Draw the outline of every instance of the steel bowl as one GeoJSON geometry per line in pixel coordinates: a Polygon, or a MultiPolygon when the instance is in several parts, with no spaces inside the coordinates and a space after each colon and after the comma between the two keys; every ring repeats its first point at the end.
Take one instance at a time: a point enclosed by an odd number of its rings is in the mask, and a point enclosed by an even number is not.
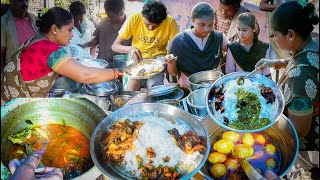
{"type": "MultiPolygon", "coordinates": [[[[62,120],[64,120],[67,126],[70,126],[81,131],[85,135],[90,138],[93,131],[96,126],[106,115],[102,110],[89,100],[82,98],[18,98],[9,102],[5,105],[1,107],[1,167],[4,167],[8,165],[9,159],[7,159],[7,153],[11,142],[8,138],[8,136],[30,126],[25,120],[30,120],[34,124],[44,125],[50,123],[59,124],[63,124],[62,120]]],[[[74,179],[96,179],[101,173],[94,165],[92,168],[74,179]]]]}
{"type": "Polygon", "coordinates": [[[193,91],[200,88],[207,87],[207,88],[211,86],[210,85],[222,76],[223,74],[222,72],[215,70],[209,70],[207,71],[201,71],[193,74],[189,76],[188,80],[190,84],[191,90],[193,91]]]}
{"type": "Polygon", "coordinates": [[[190,114],[186,112],[179,108],[169,105],[158,103],[141,103],[139,104],[127,105],[113,112],[100,122],[98,126],[95,129],[91,137],[90,146],[90,151],[93,161],[100,171],[106,176],[111,179],[133,179],[115,169],[112,165],[108,164],[104,161],[104,153],[101,149],[100,143],[101,143],[103,134],[107,131],[110,126],[122,118],[136,119],[142,116],[153,116],[162,117],[173,123],[180,123],[184,124],[192,130],[199,136],[203,137],[205,144],[206,149],[205,154],[201,157],[197,158],[194,165],[188,169],[186,173],[182,174],[181,179],[185,180],[190,178],[198,172],[204,164],[208,156],[209,152],[209,137],[206,129],[199,120],[198,120],[190,114]]]}
{"type": "Polygon", "coordinates": [[[84,65],[88,67],[104,68],[106,68],[108,66],[108,62],[102,59],[85,58],[76,57],[78,58],[75,58],[77,61],[84,65]]]}
{"type": "MultiPolygon", "coordinates": [[[[291,168],[294,164],[298,156],[299,144],[298,136],[296,130],[290,120],[285,116],[280,116],[278,121],[274,123],[271,127],[264,130],[263,132],[269,135],[273,140],[276,144],[280,151],[281,156],[280,165],[278,176],[283,177],[289,172],[291,168]]],[[[219,139],[221,139],[222,134],[229,130],[221,127],[217,124],[208,116],[204,119],[203,123],[207,128],[209,130],[211,145],[219,139]]],[[[205,167],[206,165],[198,172],[207,179],[211,180],[214,178],[210,174],[205,167]]]]}
{"type": "Polygon", "coordinates": [[[279,118],[282,114],[284,110],[285,106],[285,102],[283,94],[278,86],[275,82],[263,75],[255,73],[248,77],[251,81],[255,81],[265,85],[267,87],[271,87],[276,97],[275,100],[273,113],[270,119],[270,123],[261,128],[248,130],[243,130],[230,127],[225,124],[223,118],[221,117],[219,112],[215,111],[215,103],[212,101],[215,88],[216,88],[223,84],[226,84],[228,81],[237,79],[237,78],[246,76],[249,72],[234,72],[236,73],[231,73],[223,76],[213,83],[210,87],[208,92],[206,96],[206,108],[209,115],[218,125],[226,129],[227,129],[238,132],[257,132],[262,131],[272,126],[279,118]]]}
{"type": "Polygon", "coordinates": [[[110,96],[111,94],[115,94],[118,90],[118,87],[116,82],[114,81],[109,81],[105,82],[97,83],[88,84],[84,84],[84,89],[85,93],[96,96],[103,96],[101,97],[110,96]]]}
{"type": "Polygon", "coordinates": [[[203,118],[207,116],[208,115],[206,107],[206,95],[209,89],[207,88],[202,88],[194,91],[189,94],[186,99],[187,101],[188,107],[190,111],[189,112],[194,115],[198,116],[201,118],[203,118]]]}
{"type": "Polygon", "coordinates": [[[133,96],[129,95],[110,95],[111,103],[118,108],[120,108],[124,106],[127,102],[133,98],[133,96]],[[115,102],[117,98],[121,98],[119,99],[124,102],[124,105],[122,106],[118,106],[120,105],[115,102]]]}

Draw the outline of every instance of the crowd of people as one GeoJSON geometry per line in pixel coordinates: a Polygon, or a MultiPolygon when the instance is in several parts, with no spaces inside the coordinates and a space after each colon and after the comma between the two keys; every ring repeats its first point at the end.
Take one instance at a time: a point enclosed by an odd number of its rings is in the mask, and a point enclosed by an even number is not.
{"type": "Polygon", "coordinates": [[[279,4],[271,4],[266,0],[261,1],[260,9],[270,12],[267,23],[270,37],[270,43],[262,42],[259,38],[260,28],[255,16],[241,5],[241,0],[220,0],[219,8],[215,9],[208,3],[202,2],[195,4],[190,13],[192,24],[191,28],[178,33],[178,27],[174,18],[168,14],[166,6],[161,1],[151,0],[144,4],[141,12],[127,17],[124,11],[125,4],[124,0],[106,0],[104,6],[107,16],[100,21],[96,27],[85,17],[86,9],[82,2],[76,1],[71,3],[69,11],[59,7],[54,7],[38,17],[27,11],[28,6],[27,1],[17,0],[10,0],[10,8],[1,18],[1,106],[15,98],[22,97],[47,97],[48,93],[58,76],[65,76],[75,81],[83,83],[95,83],[118,79],[122,79],[126,91],[135,91],[172,82],[170,76],[176,78],[179,85],[188,86],[188,76],[197,72],[215,69],[227,74],[234,72],[251,71],[258,68],[257,72],[271,78],[271,69],[277,70],[282,69],[282,73],[277,82],[284,95],[286,103],[285,114],[295,126],[300,139],[300,150],[319,150],[319,39],[312,38],[311,34],[314,28],[320,21],[314,5],[303,0],[286,2],[279,4]],[[166,65],[165,72],[147,80],[138,80],[123,76],[122,70],[116,68],[102,69],[84,66],[72,57],[63,47],[71,44],[76,45],[86,49],[94,57],[106,60],[112,64],[113,57],[118,54],[126,53],[130,55],[127,64],[141,61],[145,59],[157,59],[163,61],[166,65]],[[270,59],[271,52],[276,52],[277,59],[270,59]],[[168,61],[167,54],[172,54],[176,59],[168,61]]]}

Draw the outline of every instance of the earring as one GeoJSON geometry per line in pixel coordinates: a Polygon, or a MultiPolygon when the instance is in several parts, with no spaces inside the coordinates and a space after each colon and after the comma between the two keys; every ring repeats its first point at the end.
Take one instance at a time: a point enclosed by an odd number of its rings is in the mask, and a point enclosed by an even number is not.
{"type": "Polygon", "coordinates": [[[57,32],[53,32],[54,36],[56,33],[57,32]]]}
{"type": "Polygon", "coordinates": [[[293,38],[289,39],[292,41],[293,41],[293,38]]]}

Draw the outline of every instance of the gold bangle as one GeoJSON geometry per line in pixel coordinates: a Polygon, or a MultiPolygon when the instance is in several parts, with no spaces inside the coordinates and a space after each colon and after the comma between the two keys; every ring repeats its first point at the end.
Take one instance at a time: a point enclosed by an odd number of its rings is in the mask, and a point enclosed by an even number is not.
{"type": "Polygon", "coordinates": [[[117,76],[116,77],[117,80],[119,76],[119,72],[118,69],[114,69],[116,73],[117,76]]]}
{"type": "Polygon", "coordinates": [[[112,68],[113,72],[113,80],[115,80],[115,70],[113,69],[112,68]]]}

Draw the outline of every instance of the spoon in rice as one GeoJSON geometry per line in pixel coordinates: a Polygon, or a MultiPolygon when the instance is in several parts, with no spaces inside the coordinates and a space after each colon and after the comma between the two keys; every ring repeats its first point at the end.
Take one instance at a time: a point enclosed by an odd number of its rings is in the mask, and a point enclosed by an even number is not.
{"type": "Polygon", "coordinates": [[[260,70],[256,68],[244,77],[239,77],[237,80],[237,84],[239,85],[243,85],[244,84],[244,80],[258,70],[260,70]]]}

